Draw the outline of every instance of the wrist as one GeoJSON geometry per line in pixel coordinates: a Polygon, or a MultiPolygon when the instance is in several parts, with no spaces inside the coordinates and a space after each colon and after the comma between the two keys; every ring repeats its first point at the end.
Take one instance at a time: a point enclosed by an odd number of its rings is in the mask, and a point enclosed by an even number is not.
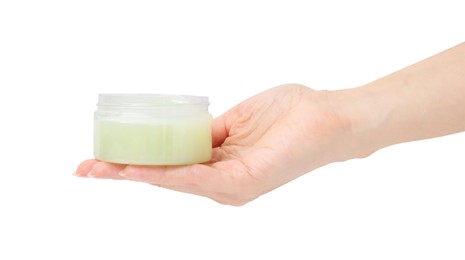
{"type": "Polygon", "coordinates": [[[389,145],[389,136],[381,131],[388,120],[390,112],[389,106],[382,97],[382,93],[378,89],[365,86],[355,88],[332,91],[330,91],[330,98],[332,107],[341,118],[348,123],[349,127],[347,127],[344,135],[347,140],[346,145],[346,160],[351,159],[367,157],[378,150],[389,145]]]}

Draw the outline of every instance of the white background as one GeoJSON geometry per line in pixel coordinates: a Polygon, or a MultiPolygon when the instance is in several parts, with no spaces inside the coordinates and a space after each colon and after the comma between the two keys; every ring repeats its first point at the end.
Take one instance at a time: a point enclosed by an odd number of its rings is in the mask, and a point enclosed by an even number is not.
{"type": "Polygon", "coordinates": [[[367,259],[465,259],[465,133],[389,147],[365,159],[333,164],[314,171],[242,207],[223,206],[206,198],[165,190],[141,183],[77,178],[71,175],[81,161],[92,156],[92,119],[98,93],[113,92],[166,93],[210,95],[212,115],[217,116],[249,96],[280,84],[296,82],[318,89],[336,89],[354,87],[371,81],[465,41],[463,1],[130,1],[49,1],[1,0],[0,8],[0,259],[367,259]]]}

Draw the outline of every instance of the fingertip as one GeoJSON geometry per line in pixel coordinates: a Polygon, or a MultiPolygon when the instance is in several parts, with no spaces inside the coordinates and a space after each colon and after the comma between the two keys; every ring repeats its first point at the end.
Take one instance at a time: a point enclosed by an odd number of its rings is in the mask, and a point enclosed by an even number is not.
{"type": "Polygon", "coordinates": [[[141,166],[133,165],[129,165],[119,171],[118,174],[119,176],[130,179],[139,179],[141,175],[142,174],[146,174],[146,172],[150,172],[153,175],[157,168],[160,168],[160,166],[141,166]]]}
{"type": "Polygon", "coordinates": [[[119,172],[116,174],[122,178],[127,179],[131,179],[131,177],[134,173],[134,170],[131,169],[132,167],[128,165],[129,166],[127,166],[119,171],[119,172]]]}
{"type": "Polygon", "coordinates": [[[101,161],[97,161],[93,166],[88,173],[88,177],[104,179],[122,179],[120,175],[118,175],[119,172],[123,169],[124,169],[125,165],[119,164],[110,163],[101,161]]]}
{"type": "Polygon", "coordinates": [[[228,130],[225,123],[225,115],[222,115],[222,116],[215,118],[212,123],[212,144],[213,148],[220,146],[224,141],[228,135],[228,130]]]}
{"type": "Polygon", "coordinates": [[[78,177],[86,177],[94,166],[98,161],[94,159],[89,159],[80,163],[75,172],[74,175],[78,177]]]}
{"type": "Polygon", "coordinates": [[[119,177],[120,176],[123,177],[127,177],[127,175],[124,170],[124,169],[118,172],[119,177]]]}

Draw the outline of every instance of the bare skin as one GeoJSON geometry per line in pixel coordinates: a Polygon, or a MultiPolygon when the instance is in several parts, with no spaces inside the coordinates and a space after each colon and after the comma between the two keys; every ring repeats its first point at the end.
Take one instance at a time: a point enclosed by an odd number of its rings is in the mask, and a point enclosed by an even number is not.
{"type": "Polygon", "coordinates": [[[140,166],[112,164],[91,159],[80,163],[75,176],[107,179],[139,181],[174,190],[208,197],[220,203],[240,206],[308,172],[330,163],[365,157],[382,148],[399,143],[435,137],[465,131],[465,42],[446,51],[361,87],[335,91],[316,91],[301,85],[292,84],[275,87],[248,99],[214,120],[212,129],[213,141],[213,159],[208,163],[183,166],[140,166]]]}

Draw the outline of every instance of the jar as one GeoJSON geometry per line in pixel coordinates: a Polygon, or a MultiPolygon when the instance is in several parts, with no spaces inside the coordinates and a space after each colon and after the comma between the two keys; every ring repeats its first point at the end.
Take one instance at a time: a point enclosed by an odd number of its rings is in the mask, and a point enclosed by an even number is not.
{"type": "Polygon", "coordinates": [[[94,155],[96,159],[112,163],[142,165],[182,165],[206,162],[211,159],[212,145],[211,128],[212,116],[208,113],[209,97],[178,95],[134,94],[99,94],[97,108],[94,116],[94,155]]]}

